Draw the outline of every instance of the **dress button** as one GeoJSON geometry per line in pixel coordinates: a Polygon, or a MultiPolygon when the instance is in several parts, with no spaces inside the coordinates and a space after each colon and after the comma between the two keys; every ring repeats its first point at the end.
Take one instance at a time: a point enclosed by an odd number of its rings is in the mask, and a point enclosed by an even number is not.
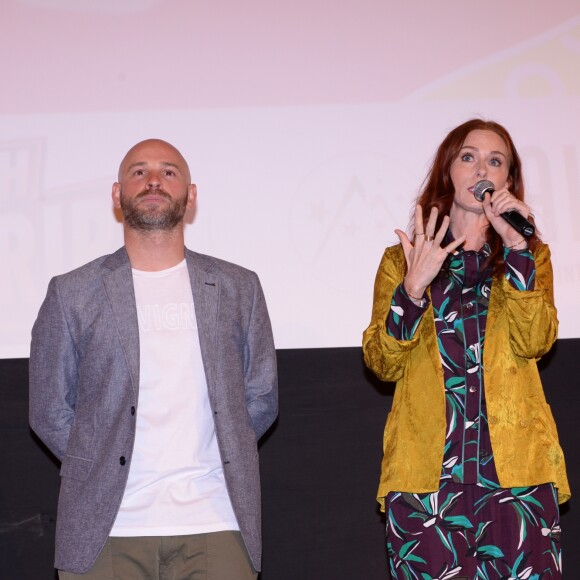
{"type": "Polygon", "coordinates": [[[131,406],[131,410],[130,411],[132,416],[135,415],[135,406],[131,406]]]}
{"type": "Polygon", "coordinates": [[[473,308],[473,302],[471,301],[467,303],[466,302],[465,307],[469,309],[473,308]]]}
{"type": "Polygon", "coordinates": [[[124,456],[121,456],[119,460],[120,464],[120,465],[124,466],[126,462],[126,460],[124,456]]]}
{"type": "Polygon", "coordinates": [[[469,388],[469,392],[471,393],[475,393],[477,389],[475,386],[470,386],[469,388]]]}

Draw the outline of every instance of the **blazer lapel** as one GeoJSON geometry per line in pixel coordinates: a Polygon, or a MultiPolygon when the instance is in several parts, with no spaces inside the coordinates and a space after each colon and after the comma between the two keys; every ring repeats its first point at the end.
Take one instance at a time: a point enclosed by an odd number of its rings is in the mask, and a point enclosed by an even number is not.
{"type": "Polygon", "coordinates": [[[139,381],[139,334],[137,312],[131,268],[127,253],[124,247],[108,257],[103,263],[102,279],[115,322],[116,328],[127,364],[135,397],[137,400],[139,381]]]}
{"type": "Polygon", "coordinates": [[[507,283],[504,275],[496,275],[494,274],[492,283],[487,315],[486,322],[486,337],[496,323],[498,316],[505,307],[505,293],[503,285],[507,283]]]}
{"type": "MultiPolygon", "coordinates": [[[[422,340],[424,340],[426,344],[426,348],[430,356],[433,366],[438,374],[442,375],[442,366],[438,343],[434,317],[434,311],[432,306],[426,310],[422,323],[424,331],[422,333],[422,340]]],[[[430,287],[427,291],[428,293],[429,299],[431,299],[430,287]]]]}
{"type": "Polygon", "coordinates": [[[213,400],[215,380],[215,370],[217,362],[217,326],[220,288],[219,281],[213,270],[212,264],[202,256],[186,249],[186,258],[190,278],[202,357],[209,393],[213,400]]]}
{"type": "MultiPolygon", "coordinates": [[[[485,340],[485,346],[483,350],[483,369],[489,368],[489,365],[493,363],[499,353],[496,350],[495,345],[504,344],[495,340],[496,332],[496,326],[499,320],[502,320],[501,313],[504,311],[506,298],[504,284],[509,284],[503,274],[497,275],[494,274],[492,283],[487,315],[486,321],[485,340]]],[[[486,391],[490,388],[486,385],[486,391]]]]}

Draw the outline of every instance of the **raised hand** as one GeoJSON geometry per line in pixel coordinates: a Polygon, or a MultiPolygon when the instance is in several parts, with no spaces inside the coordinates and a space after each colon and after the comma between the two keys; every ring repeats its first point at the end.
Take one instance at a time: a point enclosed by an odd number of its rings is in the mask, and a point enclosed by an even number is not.
{"type": "Polygon", "coordinates": [[[464,235],[442,248],[441,244],[449,226],[449,216],[445,216],[439,229],[435,234],[435,230],[438,214],[437,208],[432,208],[427,224],[424,226],[421,206],[417,204],[415,212],[415,233],[414,244],[410,241],[406,233],[401,230],[395,230],[403,248],[407,264],[407,274],[404,280],[404,288],[410,298],[416,302],[422,300],[426,289],[439,272],[448,254],[452,253],[466,240],[464,235]]]}

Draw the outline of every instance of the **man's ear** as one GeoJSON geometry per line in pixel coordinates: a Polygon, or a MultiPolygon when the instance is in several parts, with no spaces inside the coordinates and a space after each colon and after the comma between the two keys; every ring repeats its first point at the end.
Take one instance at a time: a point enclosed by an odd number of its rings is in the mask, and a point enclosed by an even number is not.
{"type": "Polygon", "coordinates": [[[112,198],[113,204],[115,208],[120,209],[121,207],[120,197],[121,195],[121,187],[120,183],[116,182],[112,185],[112,198]]]}
{"type": "Polygon", "coordinates": [[[187,201],[187,208],[190,208],[194,206],[196,202],[197,194],[197,189],[195,184],[191,184],[188,186],[187,201]]]}

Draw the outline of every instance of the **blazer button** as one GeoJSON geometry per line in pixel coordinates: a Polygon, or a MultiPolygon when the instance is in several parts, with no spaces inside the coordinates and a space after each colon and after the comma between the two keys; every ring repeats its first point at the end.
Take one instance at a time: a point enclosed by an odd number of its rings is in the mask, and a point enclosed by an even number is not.
{"type": "Polygon", "coordinates": [[[130,411],[132,416],[135,415],[135,406],[131,406],[131,410],[130,411]]]}
{"type": "Polygon", "coordinates": [[[120,464],[120,465],[124,466],[126,462],[126,460],[124,456],[121,456],[119,460],[120,464]]]}

